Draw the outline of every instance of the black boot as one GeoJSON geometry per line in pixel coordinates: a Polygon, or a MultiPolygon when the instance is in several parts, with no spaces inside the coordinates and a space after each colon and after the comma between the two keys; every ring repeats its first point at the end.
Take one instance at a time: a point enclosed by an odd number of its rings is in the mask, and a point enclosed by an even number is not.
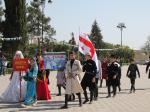
{"type": "Polygon", "coordinates": [[[131,85],[130,93],[132,93],[133,87],[133,85],[131,85]]]}
{"type": "Polygon", "coordinates": [[[106,79],[106,88],[108,85],[108,81],[106,79]]]}
{"type": "Polygon", "coordinates": [[[75,95],[73,94],[69,95],[68,96],[68,101],[74,101],[75,99],[75,95]]]}
{"type": "Polygon", "coordinates": [[[113,97],[117,96],[116,95],[116,86],[113,86],[113,97]]]}
{"type": "Polygon", "coordinates": [[[65,105],[60,108],[62,109],[67,109],[68,107],[68,94],[65,94],[65,105]]]}
{"type": "Polygon", "coordinates": [[[87,93],[88,92],[84,91],[85,101],[82,103],[84,104],[88,102],[89,100],[87,94],[87,93]]]}
{"type": "Polygon", "coordinates": [[[75,96],[76,95],[72,94],[72,101],[75,101],[75,96]]]}
{"type": "Polygon", "coordinates": [[[105,97],[107,98],[111,97],[111,94],[107,94],[109,95],[105,97]]]}
{"type": "Polygon", "coordinates": [[[101,78],[100,85],[99,87],[102,88],[102,86],[103,80],[101,78]]]}
{"type": "Polygon", "coordinates": [[[96,84],[94,94],[94,100],[97,101],[98,99],[98,86],[96,84]]]}
{"type": "Polygon", "coordinates": [[[61,96],[61,86],[58,86],[58,92],[57,96],[61,96]]]}
{"type": "Polygon", "coordinates": [[[111,97],[110,86],[110,85],[107,86],[108,90],[108,96],[105,97],[107,98],[111,97]]]}
{"type": "Polygon", "coordinates": [[[94,91],[90,91],[90,103],[89,101],[90,105],[93,101],[93,99],[94,91]]]}
{"type": "Polygon", "coordinates": [[[79,101],[79,105],[81,108],[82,104],[81,93],[77,93],[79,101]]]}
{"type": "Polygon", "coordinates": [[[135,94],[135,86],[133,86],[133,91],[135,94]]]}

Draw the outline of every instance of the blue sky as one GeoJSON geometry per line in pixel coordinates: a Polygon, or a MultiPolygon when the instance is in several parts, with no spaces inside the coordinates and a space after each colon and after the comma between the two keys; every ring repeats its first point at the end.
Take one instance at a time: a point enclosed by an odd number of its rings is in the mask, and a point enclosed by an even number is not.
{"type": "MultiPolygon", "coordinates": [[[[104,41],[109,42],[115,44],[120,44],[120,30],[116,27],[119,22],[124,22],[127,28],[123,30],[123,45],[127,45],[134,49],[140,49],[147,39],[147,38],[150,34],[150,4],[150,0],[53,0],[53,4],[46,4],[45,11],[46,15],[52,18],[51,22],[52,26],[56,29],[57,33],[54,37],[55,38],[59,40],[65,40],[67,41],[72,37],[70,36],[71,32],[75,32],[76,40],[78,40],[79,30],[83,32],[90,33],[91,28],[92,24],[96,18],[102,32],[103,38],[104,41]]],[[[26,0],[29,1],[31,0],[26,0]]]]}

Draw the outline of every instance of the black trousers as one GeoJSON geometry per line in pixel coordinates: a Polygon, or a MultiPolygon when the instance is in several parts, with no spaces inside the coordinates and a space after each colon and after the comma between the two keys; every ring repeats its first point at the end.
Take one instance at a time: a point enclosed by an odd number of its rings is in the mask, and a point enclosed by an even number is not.
{"type": "MultiPolygon", "coordinates": [[[[70,94],[65,94],[65,106],[68,107],[69,95],[70,94]]],[[[81,97],[81,93],[76,93],[76,94],[78,97],[79,101],[79,105],[83,104],[82,103],[81,97]]]]}
{"type": "Polygon", "coordinates": [[[131,91],[133,91],[131,90],[135,91],[135,78],[130,78],[131,86],[130,92],[131,91]]]}
{"type": "Polygon", "coordinates": [[[96,81],[94,94],[94,98],[97,99],[98,95],[98,82],[99,78],[96,78],[96,81]]]}
{"type": "Polygon", "coordinates": [[[47,84],[50,84],[49,79],[50,70],[48,69],[44,70],[46,71],[46,74],[47,84]]]}
{"type": "Polygon", "coordinates": [[[66,88],[65,87],[61,85],[57,85],[58,89],[58,95],[61,95],[61,88],[62,86],[65,90],[66,88]]]}
{"type": "MultiPolygon", "coordinates": [[[[100,79],[100,87],[102,87],[103,79],[100,79]]],[[[107,86],[107,79],[104,79],[106,83],[106,88],[107,86]]]]}
{"type": "Polygon", "coordinates": [[[117,81],[116,79],[111,79],[109,80],[108,78],[108,87],[107,85],[108,91],[108,95],[111,95],[111,89],[110,89],[112,86],[113,92],[114,97],[116,95],[116,91],[117,81]]]}
{"type": "Polygon", "coordinates": [[[90,94],[90,101],[93,101],[94,91],[95,93],[96,84],[91,82],[90,83],[83,81],[82,80],[81,85],[82,87],[84,92],[85,100],[89,100],[88,98],[87,91],[86,90],[88,86],[89,88],[90,94]]]}
{"type": "Polygon", "coordinates": [[[117,86],[119,90],[120,92],[121,90],[121,78],[117,78],[117,86]]]}

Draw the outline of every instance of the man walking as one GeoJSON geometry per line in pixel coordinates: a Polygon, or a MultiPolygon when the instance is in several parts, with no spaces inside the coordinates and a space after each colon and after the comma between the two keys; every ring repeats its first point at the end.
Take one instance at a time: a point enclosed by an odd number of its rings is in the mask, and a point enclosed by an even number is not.
{"type": "Polygon", "coordinates": [[[81,92],[83,92],[83,90],[80,84],[79,78],[80,72],[81,74],[82,68],[80,63],[81,62],[75,59],[75,54],[72,52],[69,53],[70,60],[67,62],[66,67],[66,72],[65,70],[66,78],[66,83],[65,98],[65,105],[61,107],[61,109],[65,109],[68,108],[68,101],[69,95],[76,94],[78,96],[79,102],[79,106],[82,106],[81,96],[81,92]]]}
{"type": "Polygon", "coordinates": [[[137,73],[136,75],[137,72],[140,79],[140,73],[138,67],[134,62],[134,59],[131,59],[130,62],[130,64],[127,71],[127,75],[130,79],[131,85],[130,93],[132,93],[132,90],[134,93],[136,89],[135,88],[135,81],[137,73]]]}
{"type": "Polygon", "coordinates": [[[85,74],[81,82],[81,85],[84,91],[85,101],[82,103],[84,104],[88,102],[89,100],[87,94],[86,88],[89,87],[90,93],[90,105],[92,103],[95,89],[96,89],[96,83],[95,79],[96,77],[97,69],[95,61],[92,60],[91,58],[92,58],[90,53],[87,53],[85,56],[86,60],[85,64],[83,66],[83,72],[85,72],[85,74]]]}
{"type": "Polygon", "coordinates": [[[111,93],[110,89],[112,85],[113,91],[113,97],[115,97],[116,93],[116,88],[118,79],[117,81],[117,79],[119,72],[119,64],[117,63],[115,55],[111,55],[111,61],[112,61],[108,67],[108,94],[107,98],[111,97],[111,93]]]}

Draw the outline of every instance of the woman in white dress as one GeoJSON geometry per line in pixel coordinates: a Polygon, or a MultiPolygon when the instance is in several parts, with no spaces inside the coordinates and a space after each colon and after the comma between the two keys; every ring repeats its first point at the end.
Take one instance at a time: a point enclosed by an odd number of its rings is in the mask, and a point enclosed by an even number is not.
{"type": "MultiPolygon", "coordinates": [[[[10,82],[7,88],[4,92],[0,97],[0,102],[15,102],[24,101],[26,93],[26,82],[23,80],[21,80],[21,96],[20,98],[20,79],[21,79],[20,76],[20,71],[13,71],[11,76],[10,78],[10,82]]],[[[17,59],[24,58],[24,57],[21,51],[16,51],[15,55],[13,59],[17,59]]],[[[21,72],[21,76],[25,75],[25,72],[21,72]]]]}

